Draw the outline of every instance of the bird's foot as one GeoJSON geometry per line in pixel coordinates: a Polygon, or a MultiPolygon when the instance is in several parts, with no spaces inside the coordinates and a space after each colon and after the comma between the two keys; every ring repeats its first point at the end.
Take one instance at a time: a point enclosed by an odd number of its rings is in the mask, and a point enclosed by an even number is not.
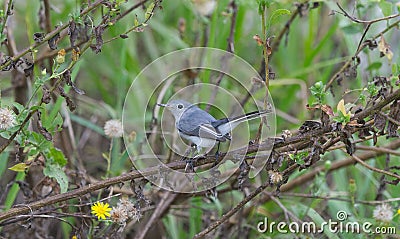
{"type": "Polygon", "coordinates": [[[194,171],[194,169],[195,159],[193,158],[189,159],[186,159],[185,162],[186,162],[185,171],[187,173],[193,173],[194,171]]]}
{"type": "Polygon", "coordinates": [[[219,159],[220,155],[221,155],[219,151],[216,151],[215,156],[215,161],[214,166],[218,164],[219,163],[219,159]]]}

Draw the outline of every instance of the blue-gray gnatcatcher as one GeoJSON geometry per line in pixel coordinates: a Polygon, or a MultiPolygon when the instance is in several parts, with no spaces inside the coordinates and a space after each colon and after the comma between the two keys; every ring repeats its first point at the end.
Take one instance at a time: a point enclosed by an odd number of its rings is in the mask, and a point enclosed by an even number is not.
{"type": "Polygon", "coordinates": [[[212,147],[217,142],[223,142],[230,139],[230,132],[240,123],[253,119],[261,117],[271,112],[269,110],[252,112],[250,113],[232,118],[225,118],[217,120],[207,112],[192,104],[183,100],[173,100],[165,104],[156,104],[167,108],[173,115],[175,119],[175,127],[177,128],[179,135],[195,144],[199,154],[202,147],[212,147]]]}

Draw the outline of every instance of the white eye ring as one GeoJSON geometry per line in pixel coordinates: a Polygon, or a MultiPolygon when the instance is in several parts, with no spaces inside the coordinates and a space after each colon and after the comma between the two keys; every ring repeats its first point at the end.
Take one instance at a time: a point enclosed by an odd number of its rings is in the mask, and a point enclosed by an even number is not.
{"type": "Polygon", "coordinates": [[[177,107],[178,109],[182,109],[184,106],[182,104],[178,104],[177,107]]]}

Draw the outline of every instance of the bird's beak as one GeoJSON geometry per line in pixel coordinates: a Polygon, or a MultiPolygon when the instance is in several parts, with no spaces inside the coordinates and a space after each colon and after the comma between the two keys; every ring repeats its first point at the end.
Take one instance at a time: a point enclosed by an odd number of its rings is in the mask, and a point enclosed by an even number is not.
{"type": "Polygon", "coordinates": [[[167,107],[167,104],[165,104],[157,103],[158,106],[163,107],[167,107]]]}

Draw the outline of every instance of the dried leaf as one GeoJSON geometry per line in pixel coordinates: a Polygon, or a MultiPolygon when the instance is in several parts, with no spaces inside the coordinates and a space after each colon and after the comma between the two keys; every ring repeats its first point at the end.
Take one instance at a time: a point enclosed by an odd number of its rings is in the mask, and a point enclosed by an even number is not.
{"type": "Polygon", "coordinates": [[[38,33],[34,33],[33,36],[33,40],[37,43],[42,42],[45,36],[45,33],[41,32],[36,32],[38,33]]]}
{"type": "Polygon", "coordinates": [[[103,40],[102,36],[104,32],[105,28],[103,25],[98,25],[100,26],[95,27],[94,32],[96,39],[96,44],[91,46],[91,48],[97,55],[100,52],[103,44],[103,40]]]}
{"type": "Polygon", "coordinates": [[[27,67],[23,68],[23,70],[26,78],[27,76],[27,78],[33,76],[33,74],[34,64],[29,62],[26,59],[25,66],[27,67]]]}
{"type": "Polygon", "coordinates": [[[73,49],[75,47],[75,43],[78,38],[79,32],[78,27],[77,29],[77,25],[75,21],[71,20],[69,26],[68,33],[70,37],[70,44],[73,49]]]}
{"type": "Polygon", "coordinates": [[[42,90],[43,94],[42,99],[41,101],[46,104],[48,104],[49,103],[51,99],[51,95],[49,90],[44,86],[43,85],[42,90]]]}
{"type": "Polygon", "coordinates": [[[322,125],[322,123],[318,121],[312,120],[306,120],[303,124],[299,129],[300,134],[301,133],[305,133],[311,130],[321,129],[322,125]]]}
{"type": "Polygon", "coordinates": [[[350,132],[344,130],[340,132],[340,140],[344,143],[346,148],[346,152],[350,155],[353,155],[355,151],[355,147],[354,143],[351,142],[350,139],[352,137],[350,132]]]}
{"type": "Polygon", "coordinates": [[[68,70],[63,73],[63,79],[66,83],[67,85],[71,86],[74,91],[78,94],[81,95],[85,94],[85,92],[77,87],[74,82],[73,82],[71,78],[71,74],[70,70],[68,70]]]}
{"type": "MultiPolygon", "coordinates": [[[[388,117],[389,117],[398,122],[400,121],[400,101],[395,101],[391,104],[390,109],[390,111],[388,117]]],[[[398,131],[399,125],[392,122],[389,119],[387,129],[388,134],[387,137],[399,137],[398,131]]]]}
{"type": "Polygon", "coordinates": [[[321,110],[326,113],[326,114],[330,116],[334,116],[334,113],[332,107],[328,106],[330,105],[323,104],[322,106],[321,104],[321,110]]]}
{"type": "Polygon", "coordinates": [[[68,97],[65,97],[67,104],[68,107],[71,112],[75,110],[76,108],[76,106],[71,99],[67,96],[68,97]]]}
{"type": "Polygon", "coordinates": [[[259,35],[258,36],[257,34],[253,36],[253,39],[257,42],[258,46],[262,46],[264,44],[262,40],[259,35]]]}
{"type": "Polygon", "coordinates": [[[58,32],[57,34],[52,37],[52,38],[48,40],[48,44],[50,48],[50,49],[55,50],[57,49],[57,42],[60,38],[60,34],[58,32]]]}
{"type": "Polygon", "coordinates": [[[59,85],[58,87],[58,91],[59,91],[61,96],[64,98],[65,98],[67,105],[68,106],[70,111],[74,111],[76,108],[76,106],[70,98],[65,92],[62,86],[59,85]]]}
{"type": "Polygon", "coordinates": [[[378,49],[381,53],[381,56],[386,56],[388,59],[390,63],[393,58],[393,52],[391,50],[390,46],[385,40],[383,36],[383,34],[381,34],[381,38],[378,44],[378,49]]]}
{"type": "Polygon", "coordinates": [[[374,115],[374,125],[378,130],[379,132],[383,134],[386,124],[386,118],[380,114],[379,115],[378,113],[374,115]]]}
{"type": "Polygon", "coordinates": [[[79,47],[74,47],[76,48],[72,49],[72,61],[77,61],[79,58],[81,53],[79,47]]]}

